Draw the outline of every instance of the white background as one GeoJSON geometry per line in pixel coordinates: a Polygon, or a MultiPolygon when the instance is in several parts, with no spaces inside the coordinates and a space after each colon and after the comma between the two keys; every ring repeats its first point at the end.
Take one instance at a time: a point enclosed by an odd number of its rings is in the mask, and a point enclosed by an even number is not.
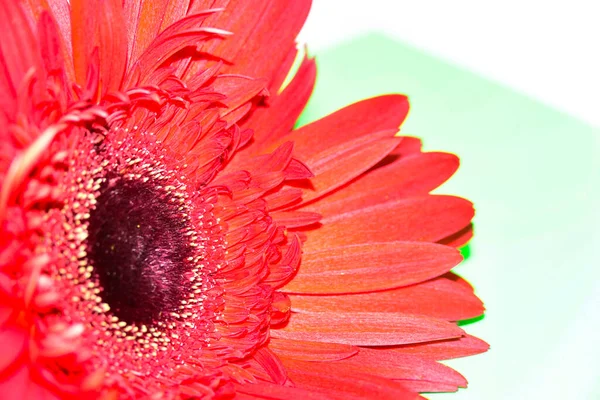
{"type": "Polygon", "coordinates": [[[545,1],[535,0],[504,0],[500,1],[478,0],[373,0],[363,1],[341,0],[313,0],[313,7],[299,40],[308,43],[311,49],[322,49],[368,31],[378,31],[492,79],[512,87],[545,103],[575,116],[596,126],[600,126],[600,0],[545,1]]]}

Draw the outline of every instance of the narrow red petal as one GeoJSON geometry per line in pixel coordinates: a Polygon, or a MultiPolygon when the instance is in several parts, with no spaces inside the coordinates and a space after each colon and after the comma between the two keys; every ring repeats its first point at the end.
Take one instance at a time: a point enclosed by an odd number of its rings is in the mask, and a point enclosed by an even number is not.
{"type": "Polygon", "coordinates": [[[287,228],[295,228],[310,225],[316,223],[321,219],[321,215],[317,213],[300,211],[281,211],[277,212],[273,212],[269,215],[281,226],[285,226],[287,228]]]}
{"type": "Polygon", "coordinates": [[[283,328],[270,331],[273,337],[294,340],[316,341],[365,346],[387,346],[403,344],[424,342],[459,337],[463,335],[463,331],[454,324],[441,320],[428,317],[401,314],[383,313],[366,313],[362,312],[352,313],[296,313],[291,315],[289,323],[283,328]]]}
{"type": "Polygon", "coordinates": [[[235,384],[236,395],[234,399],[259,399],[282,400],[322,400],[335,399],[336,397],[329,396],[327,392],[323,392],[307,389],[289,386],[284,386],[261,381],[253,383],[235,384]]]}
{"type": "Polygon", "coordinates": [[[47,400],[60,400],[60,396],[51,392],[51,391],[32,379],[31,373],[29,367],[24,364],[18,370],[5,380],[0,380],[0,393],[2,393],[2,398],[9,399],[24,399],[47,400]]]}
{"type": "Polygon", "coordinates": [[[417,137],[405,136],[401,136],[402,140],[398,146],[391,154],[397,156],[404,157],[412,154],[416,154],[421,152],[422,144],[421,140],[417,137]]]}
{"type": "MultiPolygon", "coordinates": [[[[288,56],[291,49],[295,47],[294,41],[308,14],[311,2],[307,0],[300,0],[291,2],[283,1],[253,0],[253,1],[232,0],[228,2],[206,2],[193,5],[193,12],[207,6],[211,8],[226,6],[225,10],[206,21],[206,25],[227,30],[233,33],[232,37],[219,41],[214,41],[201,48],[202,51],[225,60],[226,64],[223,68],[224,73],[238,74],[267,79],[270,83],[288,56]]],[[[193,67],[190,72],[195,72],[193,67]]]]}
{"type": "Polygon", "coordinates": [[[424,315],[451,321],[455,321],[477,317],[484,312],[483,303],[474,295],[473,289],[445,277],[441,277],[415,285],[378,292],[331,296],[297,295],[291,295],[293,310],[301,312],[382,312],[424,315]]]}
{"type": "Polygon", "coordinates": [[[305,58],[291,82],[284,90],[281,94],[274,94],[268,101],[268,107],[255,110],[253,114],[249,119],[247,123],[254,131],[255,146],[250,150],[255,154],[260,152],[262,148],[269,147],[273,143],[288,134],[292,129],[305,106],[312,92],[316,77],[316,65],[314,60],[305,58]]]}
{"type": "Polygon", "coordinates": [[[407,97],[400,95],[387,95],[361,101],[341,109],[321,119],[299,128],[286,137],[285,140],[292,140],[295,144],[296,154],[303,159],[308,159],[315,154],[326,151],[331,148],[336,147],[361,136],[369,136],[372,132],[397,130],[407,115],[409,107],[407,97]]]}
{"type": "MultiPolygon", "coordinates": [[[[69,0],[55,0],[51,1],[41,0],[27,0],[24,4],[28,9],[34,20],[39,20],[41,15],[45,12],[49,12],[55,20],[59,30],[62,41],[64,43],[65,59],[71,59],[72,52],[71,43],[71,31],[70,8],[69,0]]],[[[73,78],[72,65],[67,65],[69,76],[73,78]]]]}
{"type": "Polygon", "coordinates": [[[393,137],[394,132],[388,130],[370,134],[343,143],[337,146],[325,149],[321,152],[316,151],[309,156],[301,157],[315,177],[310,180],[310,186],[305,187],[304,203],[318,198],[332,191],[358,176],[369,169],[387,155],[396,145],[399,139],[393,137]]]}
{"type": "Polygon", "coordinates": [[[38,52],[38,45],[29,20],[18,2],[11,0],[1,0],[0,5],[0,20],[3,21],[2,36],[0,43],[0,90],[2,94],[0,98],[0,111],[7,111],[11,114],[14,107],[18,89],[22,85],[24,77],[31,67],[37,68],[39,74],[41,66],[41,62],[38,52]]]}
{"type": "Polygon", "coordinates": [[[3,327],[0,331],[0,342],[2,345],[3,350],[0,354],[0,374],[12,365],[20,357],[25,355],[24,351],[25,344],[28,336],[26,331],[20,329],[3,327]]]}
{"type": "Polygon", "coordinates": [[[427,383],[428,391],[455,391],[460,387],[466,387],[467,383],[464,377],[452,369],[439,363],[434,360],[413,355],[394,352],[387,349],[369,349],[361,348],[358,354],[347,359],[336,362],[335,365],[339,368],[347,367],[351,370],[395,380],[407,380],[422,381],[427,383]]]}
{"type": "Polygon", "coordinates": [[[395,400],[412,400],[418,398],[418,394],[397,382],[365,373],[353,371],[333,363],[315,363],[283,359],[284,364],[293,382],[299,387],[323,391],[335,399],[362,399],[371,398],[395,400]]]}
{"type": "Polygon", "coordinates": [[[318,251],[305,251],[302,264],[296,277],[283,289],[288,292],[318,294],[355,293],[382,290],[409,285],[427,280],[447,272],[462,260],[460,253],[453,248],[431,243],[409,242],[388,242],[384,243],[374,243],[325,248],[318,251]]]}
{"type": "Polygon", "coordinates": [[[284,357],[304,361],[327,362],[341,360],[352,356],[358,353],[359,349],[353,346],[335,343],[329,343],[291,340],[279,338],[273,338],[269,343],[269,347],[278,355],[284,357]]]}
{"type": "Polygon", "coordinates": [[[437,360],[443,360],[464,357],[478,354],[487,351],[490,346],[482,340],[472,336],[467,335],[460,338],[441,341],[400,346],[389,350],[391,351],[406,354],[412,354],[437,360]]]}
{"type": "Polygon", "coordinates": [[[450,246],[455,247],[460,247],[466,244],[472,239],[473,235],[473,225],[469,224],[468,226],[457,232],[439,241],[439,243],[450,246]]]}
{"type": "Polygon", "coordinates": [[[129,0],[124,0],[124,8],[127,21],[128,37],[128,51],[130,55],[130,64],[138,58],[160,32],[186,15],[189,5],[189,0],[180,0],[176,1],[166,0],[143,0],[139,1],[129,0]]]}
{"type": "MultiPolygon", "coordinates": [[[[307,232],[309,238],[305,246],[305,252],[313,252],[321,249],[351,244],[391,241],[438,241],[460,230],[469,224],[474,214],[472,204],[468,201],[459,197],[430,195],[428,196],[411,198],[381,203],[370,207],[347,212],[340,210],[340,214],[328,216],[321,221],[323,226],[316,230],[307,232]]],[[[312,210],[320,212],[316,205],[312,210]]]]}
{"type": "Polygon", "coordinates": [[[281,362],[277,356],[267,347],[263,347],[256,351],[253,357],[261,366],[270,377],[275,384],[284,385],[287,380],[288,379],[284,368],[281,362]]]}
{"type": "Polygon", "coordinates": [[[459,165],[458,158],[452,154],[431,152],[413,154],[367,173],[363,176],[332,194],[324,198],[315,206],[324,216],[333,215],[342,211],[346,212],[405,197],[425,195],[448,179],[456,170],[459,165]]]}

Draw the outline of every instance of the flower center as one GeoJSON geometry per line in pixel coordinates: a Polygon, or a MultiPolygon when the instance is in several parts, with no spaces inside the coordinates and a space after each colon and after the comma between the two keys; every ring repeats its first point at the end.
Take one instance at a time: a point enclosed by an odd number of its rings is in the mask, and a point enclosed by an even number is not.
{"type": "Polygon", "coordinates": [[[106,179],[99,190],[94,209],[90,213],[86,243],[88,258],[102,291],[100,295],[116,317],[129,324],[139,324],[154,325],[164,315],[178,311],[185,294],[189,292],[189,280],[184,279],[185,273],[190,269],[189,260],[194,254],[188,238],[192,231],[176,197],[168,191],[156,189],[159,183],[125,179],[114,174],[106,179]]]}
{"type": "Polygon", "coordinates": [[[44,251],[55,255],[49,271],[63,297],[61,312],[65,321],[83,324],[86,328],[85,341],[95,355],[97,366],[113,371],[133,371],[140,376],[170,369],[164,365],[181,363],[188,350],[196,352],[211,346],[211,342],[218,339],[215,322],[223,311],[223,291],[214,278],[224,259],[225,244],[221,226],[212,212],[217,197],[210,191],[199,191],[195,182],[190,180],[164,148],[149,135],[116,130],[100,143],[83,136],[60,183],[63,195],[61,207],[48,211],[44,251]]]}

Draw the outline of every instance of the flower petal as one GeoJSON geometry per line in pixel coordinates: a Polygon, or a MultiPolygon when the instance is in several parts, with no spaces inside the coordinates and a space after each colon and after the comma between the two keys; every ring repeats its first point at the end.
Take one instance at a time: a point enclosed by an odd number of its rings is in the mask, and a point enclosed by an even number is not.
{"type": "MultiPolygon", "coordinates": [[[[460,230],[469,224],[474,214],[472,204],[467,200],[452,196],[430,195],[386,202],[369,207],[347,212],[343,211],[336,215],[330,215],[321,221],[323,226],[318,229],[307,232],[308,240],[305,246],[305,251],[309,253],[325,248],[352,244],[391,241],[427,241],[434,242],[442,239],[460,230]]],[[[313,207],[313,211],[319,212],[318,207],[313,207]]]]}
{"type": "Polygon", "coordinates": [[[20,356],[24,355],[24,348],[27,338],[27,332],[21,329],[10,327],[0,330],[0,342],[2,345],[2,350],[0,353],[0,373],[10,367],[20,356]]]}
{"type": "Polygon", "coordinates": [[[369,136],[372,132],[397,130],[407,115],[409,106],[406,96],[398,95],[386,95],[365,100],[355,103],[339,110],[321,119],[299,128],[284,138],[285,142],[290,140],[295,143],[295,150],[297,155],[304,160],[312,158],[314,154],[321,153],[362,136],[369,136]]]}
{"type": "Polygon", "coordinates": [[[437,244],[413,242],[388,242],[351,245],[305,251],[302,264],[297,275],[283,290],[296,293],[325,294],[366,292],[394,288],[424,281],[447,272],[462,260],[460,253],[453,248],[437,244]]]}
{"type": "Polygon", "coordinates": [[[376,132],[370,135],[365,135],[319,152],[315,152],[310,156],[302,159],[315,177],[310,180],[310,185],[305,188],[304,202],[312,201],[343,185],[361,174],[373,166],[389,153],[397,144],[399,139],[393,137],[394,130],[376,132]]]}
{"type": "Polygon", "coordinates": [[[400,380],[405,384],[404,380],[422,382],[420,389],[426,385],[428,391],[455,391],[460,387],[466,387],[467,382],[464,377],[454,370],[431,359],[379,349],[369,349],[361,348],[357,355],[334,363],[337,370],[346,368],[352,371],[374,375],[389,379],[400,380]]]}
{"type": "Polygon", "coordinates": [[[284,364],[291,379],[298,387],[324,391],[329,394],[335,399],[364,399],[371,398],[397,400],[412,400],[418,398],[418,394],[407,388],[400,383],[394,381],[369,374],[345,369],[340,370],[338,363],[314,363],[284,359],[284,364]]]}
{"type": "Polygon", "coordinates": [[[316,76],[316,65],[314,59],[305,58],[291,82],[283,91],[281,94],[273,94],[268,100],[268,107],[265,107],[256,109],[248,121],[247,126],[254,130],[254,138],[255,142],[253,147],[249,149],[252,154],[260,154],[273,143],[288,134],[292,129],[309,98],[312,92],[316,76]]]}
{"type": "Polygon", "coordinates": [[[277,355],[292,359],[304,361],[327,362],[336,361],[350,357],[358,353],[359,349],[353,346],[336,343],[329,343],[291,340],[279,338],[272,338],[269,344],[269,348],[273,350],[277,355]]]}
{"type": "Polygon", "coordinates": [[[340,312],[338,313],[297,313],[292,315],[288,324],[283,329],[275,329],[271,331],[272,337],[295,340],[317,341],[365,346],[386,346],[433,341],[459,337],[463,335],[463,331],[454,324],[434,318],[404,314],[381,313],[371,312],[340,312]]]}
{"type": "Polygon", "coordinates": [[[71,0],[71,12],[72,46],[76,80],[83,87],[87,85],[88,71],[93,62],[93,53],[96,46],[98,46],[99,67],[99,83],[103,94],[119,89],[124,75],[127,61],[127,37],[125,20],[122,7],[121,0],[100,1],[96,0],[71,0]]]}
{"type": "Polygon", "coordinates": [[[469,356],[481,353],[487,351],[490,346],[482,340],[470,335],[466,335],[461,338],[427,343],[412,344],[397,347],[393,349],[387,349],[390,351],[405,354],[414,354],[420,357],[429,358],[437,360],[443,360],[469,356]]]}
{"type": "Polygon", "coordinates": [[[459,231],[438,241],[440,243],[449,246],[456,247],[460,247],[468,243],[473,236],[473,225],[469,223],[466,227],[459,231]]]}
{"type": "Polygon", "coordinates": [[[32,66],[40,72],[41,63],[38,51],[38,44],[32,31],[30,24],[18,2],[8,0],[0,1],[0,20],[3,21],[2,36],[0,43],[0,77],[0,110],[11,114],[16,106],[17,92],[22,83],[25,76],[32,66]]]}
{"type": "MultiPolygon", "coordinates": [[[[197,2],[192,7],[193,12],[200,11],[205,8],[214,8],[226,5],[226,9],[208,20],[205,24],[233,32],[233,36],[225,40],[216,40],[202,47],[202,51],[225,60],[222,72],[230,74],[238,74],[260,78],[266,78],[270,83],[280,67],[287,58],[290,50],[295,47],[294,41],[308,14],[311,4],[310,0],[284,1],[255,0],[250,2],[241,0],[211,2],[203,1],[197,2]]],[[[195,72],[193,67],[190,72],[195,72]]]]}
{"type": "Polygon", "coordinates": [[[311,186],[306,188],[305,202],[313,200],[339,187],[374,166],[397,146],[400,140],[393,137],[408,111],[408,102],[405,96],[397,95],[389,95],[369,99],[353,104],[319,120],[295,130],[273,142],[264,149],[268,152],[286,141],[294,141],[295,156],[304,161],[315,176],[311,181],[311,186]]]}
{"type": "Polygon", "coordinates": [[[138,59],[143,52],[158,35],[163,30],[185,16],[189,6],[189,0],[180,0],[176,1],[166,0],[124,0],[124,6],[125,14],[127,18],[128,40],[129,66],[138,59]]]}
{"type": "Polygon", "coordinates": [[[60,397],[49,390],[32,379],[31,373],[29,367],[25,364],[17,369],[11,376],[4,380],[0,380],[0,392],[5,399],[25,399],[48,400],[60,400],[60,397]]]}
{"type": "Polygon", "coordinates": [[[430,152],[409,155],[389,164],[370,171],[355,181],[324,198],[315,206],[323,216],[334,215],[341,210],[347,212],[361,208],[379,204],[386,201],[407,197],[425,195],[448,179],[456,170],[459,165],[458,158],[454,154],[430,152]]]}
{"type": "Polygon", "coordinates": [[[325,393],[307,389],[289,386],[284,386],[261,381],[258,381],[254,383],[235,384],[236,394],[235,399],[256,399],[283,400],[303,399],[310,400],[322,400],[333,399],[336,397],[332,397],[325,393]]]}
{"type": "MultiPolygon", "coordinates": [[[[471,287],[467,287],[444,276],[415,285],[378,292],[331,296],[297,295],[291,295],[292,302],[294,311],[303,312],[382,312],[424,315],[451,321],[473,318],[482,314],[484,310],[482,302],[475,296],[471,287]]],[[[391,277],[386,274],[383,278],[390,279],[391,277]]]]}

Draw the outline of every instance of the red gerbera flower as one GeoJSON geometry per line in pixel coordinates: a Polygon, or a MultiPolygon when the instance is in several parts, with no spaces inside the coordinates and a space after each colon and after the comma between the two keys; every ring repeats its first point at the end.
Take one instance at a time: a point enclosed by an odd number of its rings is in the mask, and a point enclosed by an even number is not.
{"type": "Polygon", "coordinates": [[[421,152],[418,139],[394,136],[409,108],[405,96],[393,95],[365,100],[299,129],[291,130],[311,92],[315,77],[315,61],[306,57],[288,87],[280,88],[297,54],[294,39],[308,12],[310,1],[31,0],[20,2],[0,0],[0,19],[5,23],[0,41],[0,341],[0,393],[7,399],[118,398],[184,399],[193,398],[414,398],[421,391],[452,391],[467,384],[460,375],[436,361],[486,351],[487,344],[464,333],[453,321],[478,316],[484,309],[467,282],[448,272],[462,259],[456,249],[471,237],[472,205],[462,198],[428,194],[457,170],[455,155],[421,152]]]}

